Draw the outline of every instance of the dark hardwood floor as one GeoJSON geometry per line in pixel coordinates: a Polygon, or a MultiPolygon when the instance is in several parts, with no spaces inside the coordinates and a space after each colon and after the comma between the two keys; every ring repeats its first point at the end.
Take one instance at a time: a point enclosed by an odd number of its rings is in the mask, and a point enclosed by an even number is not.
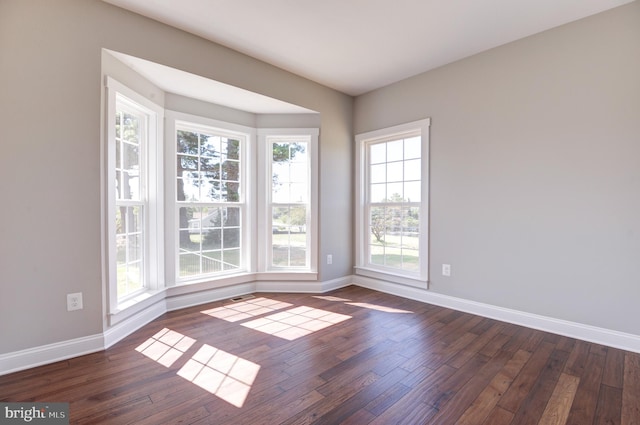
{"type": "Polygon", "coordinates": [[[78,424],[358,424],[515,424],[607,424],[640,425],[640,355],[417,302],[357,287],[349,287],[326,294],[256,294],[247,300],[218,302],[165,314],[108,350],[0,377],[0,401],[70,402],[71,423],[78,424]]]}

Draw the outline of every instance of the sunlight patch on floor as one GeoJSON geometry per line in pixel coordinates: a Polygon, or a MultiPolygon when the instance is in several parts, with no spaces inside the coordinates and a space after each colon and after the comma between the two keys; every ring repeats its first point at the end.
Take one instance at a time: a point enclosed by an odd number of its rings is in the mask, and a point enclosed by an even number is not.
{"type": "Polygon", "coordinates": [[[196,341],[192,338],[186,336],[178,332],[164,328],[136,348],[138,352],[166,367],[169,367],[185,353],[196,341]]]}
{"type": "Polygon", "coordinates": [[[399,313],[412,314],[414,312],[405,310],[379,305],[367,303],[348,302],[344,304],[365,308],[384,312],[393,313],[399,313]]]}
{"type": "Polygon", "coordinates": [[[279,310],[291,306],[291,304],[262,297],[260,297],[207,310],[202,311],[204,314],[230,322],[235,322],[279,310]]]}
{"type": "Polygon", "coordinates": [[[301,306],[292,309],[261,318],[256,319],[242,324],[241,325],[258,331],[289,340],[293,340],[344,321],[350,319],[351,316],[335,313],[305,306],[301,306]]]}
{"type": "Polygon", "coordinates": [[[352,301],[349,299],[332,296],[311,296],[314,298],[330,301],[343,302],[352,301]]]}
{"type": "Polygon", "coordinates": [[[209,345],[204,344],[178,372],[178,375],[195,384],[225,401],[237,407],[242,407],[248,395],[252,385],[260,369],[259,365],[247,360],[209,345]]]}

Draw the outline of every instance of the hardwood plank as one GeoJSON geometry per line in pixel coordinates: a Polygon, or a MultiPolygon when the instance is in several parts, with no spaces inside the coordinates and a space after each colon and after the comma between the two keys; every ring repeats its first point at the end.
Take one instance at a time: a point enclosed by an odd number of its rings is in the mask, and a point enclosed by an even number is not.
{"type": "MultiPolygon", "coordinates": [[[[595,414],[594,424],[619,425],[621,424],[622,403],[622,389],[608,386],[603,384],[600,389],[598,403],[595,414]]],[[[638,401],[636,398],[636,404],[638,401]]]]}
{"type": "Polygon", "coordinates": [[[398,422],[401,418],[405,418],[408,412],[412,412],[414,417],[420,412],[426,416],[414,423],[425,423],[427,415],[429,417],[436,413],[432,407],[421,402],[423,395],[428,389],[452,376],[456,370],[448,366],[444,365],[418,382],[414,387],[394,404],[377,416],[375,420],[370,423],[373,425],[385,425],[398,422]]]}
{"type": "Polygon", "coordinates": [[[486,387],[504,366],[511,357],[511,353],[501,352],[479,369],[470,380],[465,383],[462,387],[456,390],[451,399],[447,404],[445,408],[439,408],[437,414],[431,419],[430,423],[434,425],[448,425],[457,421],[462,414],[486,387]]]}
{"type": "Polygon", "coordinates": [[[594,418],[601,382],[604,365],[605,357],[599,354],[590,353],[587,358],[582,376],[580,376],[580,381],[577,392],[566,423],[568,425],[576,425],[591,424],[594,418]]]}
{"type": "MultiPolygon", "coordinates": [[[[531,424],[535,425],[541,417],[553,392],[560,375],[564,367],[569,354],[565,351],[559,350],[554,350],[548,360],[535,383],[519,407],[514,417],[514,423],[525,425],[531,424]]],[[[547,342],[542,343],[547,345],[547,342]]]]}
{"type": "Polygon", "coordinates": [[[489,321],[493,325],[489,327],[483,326],[484,332],[480,334],[471,330],[468,332],[478,335],[471,343],[458,350],[458,352],[446,363],[449,365],[456,368],[460,368],[465,363],[473,356],[479,353],[480,350],[502,330],[503,326],[502,324],[489,321]]]}
{"type": "MultiPolygon", "coordinates": [[[[491,412],[486,419],[481,425],[508,425],[512,424],[514,414],[500,407],[496,406],[491,412]]],[[[516,423],[512,425],[517,425],[516,423]]]]}
{"type": "Polygon", "coordinates": [[[458,420],[455,424],[466,425],[474,425],[485,420],[494,409],[500,398],[506,391],[529,359],[531,354],[524,350],[519,350],[507,363],[503,368],[484,389],[458,420]]]}
{"type": "Polygon", "coordinates": [[[639,400],[640,390],[640,354],[632,353],[626,353],[624,365],[624,379],[622,393],[621,424],[624,425],[640,424],[640,404],[639,400]]]}
{"type": "Polygon", "coordinates": [[[625,354],[622,350],[611,348],[609,348],[607,352],[603,374],[602,383],[608,386],[621,389],[623,385],[625,358],[625,354]]]}
{"type": "Polygon", "coordinates": [[[562,373],[543,414],[537,425],[564,425],[566,421],[577,390],[580,378],[562,373]]]}
{"type": "MultiPolygon", "coordinates": [[[[504,395],[503,395],[498,403],[499,406],[514,413],[517,411],[521,403],[528,395],[534,385],[544,366],[551,355],[553,348],[553,344],[547,343],[541,343],[539,348],[535,351],[504,395]]],[[[527,349],[523,347],[523,350],[528,351],[527,349]]]]}
{"type": "MultiPolygon", "coordinates": [[[[315,409],[313,415],[321,417],[323,423],[342,423],[348,418],[358,411],[364,409],[376,416],[397,400],[406,394],[411,389],[399,383],[400,380],[407,376],[408,372],[400,368],[396,368],[384,376],[376,379],[368,385],[362,387],[362,389],[349,398],[347,403],[336,403],[335,394],[340,392],[344,393],[343,389],[324,396],[322,403],[327,403],[330,410],[319,416],[320,409],[315,409]]],[[[294,423],[300,423],[299,419],[294,423]]]]}

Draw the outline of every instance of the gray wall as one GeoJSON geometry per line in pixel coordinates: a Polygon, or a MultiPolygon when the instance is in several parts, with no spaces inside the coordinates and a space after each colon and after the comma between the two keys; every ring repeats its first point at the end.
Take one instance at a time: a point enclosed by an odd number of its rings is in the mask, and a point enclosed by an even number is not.
{"type": "Polygon", "coordinates": [[[0,354],[100,333],[103,321],[102,301],[100,172],[101,48],[111,49],[180,69],[315,110],[321,114],[320,179],[320,255],[333,254],[334,262],[330,267],[320,261],[320,278],[324,281],[352,274],[352,98],[210,42],[96,0],[0,0],[0,123],[3,129],[0,147],[0,178],[3,200],[0,209],[0,354]],[[83,291],[85,307],[83,311],[66,312],[66,293],[83,291]]]}
{"type": "Polygon", "coordinates": [[[636,2],[486,52],[355,98],[354,132],[359,133],[431,116],[430,289],[439,293],[640,335],[640,103],[640,2],[636,2]],[[452,277],[441,276],[441,263],[452,264],[452,277]]]}

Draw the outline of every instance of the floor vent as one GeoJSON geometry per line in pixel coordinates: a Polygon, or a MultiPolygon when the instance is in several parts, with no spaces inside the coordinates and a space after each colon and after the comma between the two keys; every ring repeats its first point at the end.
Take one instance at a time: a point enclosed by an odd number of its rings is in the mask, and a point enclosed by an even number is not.
{"type": "Polygon", "coordinates": [[[249,299],[254,298],[254,295],[250,294],[245,294],[247,295],[244,295],[236,297],[230,299],[231,301],[236,302],[243,301],[249,299]]]}

